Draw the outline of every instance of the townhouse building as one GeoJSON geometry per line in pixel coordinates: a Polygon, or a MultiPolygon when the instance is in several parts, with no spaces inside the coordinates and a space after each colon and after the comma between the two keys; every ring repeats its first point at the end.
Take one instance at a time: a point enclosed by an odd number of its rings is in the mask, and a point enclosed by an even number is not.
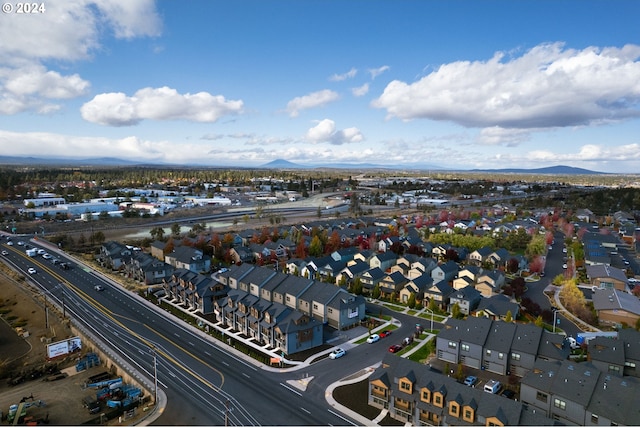
{"type": "Polygon", "coordinates": [[[522,403],[461,384],[454,379],[431,370],[425,365],[392,355],[386,355],[381,364],[368,379],[368,404],[379,409],[388,411],[390,417],[407,425],[423,426],[428,425],[472,425],[495,426],[524,425],[551,425],[552,421],[539,412],[529,411],[522,403]]]}
{"type": "Polygon", "coordinates": [[[465,320],[451,319],[447,322],[436,338],[436,357],[440,360],[454,364],[460,364],[476,369],[484,369],[504,375],[511,374],[518,376],[523,376],[531,369],[536,360],[566,360],[570,353],[570,345],[563,335],[551,333],[531,324],[525,324],[507,323],[482,317],[470,317],[465,320]]]}

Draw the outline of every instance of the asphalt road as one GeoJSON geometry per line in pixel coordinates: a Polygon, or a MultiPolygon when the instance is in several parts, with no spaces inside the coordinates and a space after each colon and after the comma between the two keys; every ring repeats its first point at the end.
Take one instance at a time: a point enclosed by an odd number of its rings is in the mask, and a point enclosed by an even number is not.
{"type": "MultiPolygon", "coordinates": [[[[26,273],[29,267],[35,267],[38,272],[30,277],[52,299],[64,304],[66,312],[85,328],[106,343],[113,353],[137,369],[148,383],[153,384],[154,352],[156,356],[159,385],[168,396],[167,408],[156,422],[160,425],[334,425],[357,424],[346,416],[336,413],[325,399],[325,390],[332,383],[380,362],[391,344],[396,344],[415,330],[416,319],[377,305],[372,309],[392,316],[400,321],[401,325],[390,337],[373,344],[354,345],[346,344],[347,355],[337,360],[323,359],[298,371],[276,372],[264,370],[236,355],[223,344],[207,336],[201,331],[174,319],[158,307],[112,283],[90,269],[71,261],[75,266],[69,270],[63,270],[39,256],[34,258],[27,257],[22,246],[6,247],[10,254],[6,258],[16,269],[26,273]],[[306,377],[314,378],[305,390],[296,389],[286,382],[306,377]],[[95,291],[96,284],[104,287],[104,291],[95,291]]],[[[562,238],[560,235],[548,256],[545,277],[540,281],[528,284],[527,295],[543,308],[550,308],[549,302],[543,291],[555,275],[562,273],[562,238]]],[[[571,335],[577,332],[577,327],[559,315],[560,327],[571,335]]],[[[423,326],[428,327],[429,320],[421,319],[423,326]]],[[[60,252],[56,256],[64,259],[64,253],[60,252]]]]}
{"type": "MultiPolygon", "coordinates": [[[[156,423],[162,425],[209,425],[213,424],[246,425],[342,425],[354,422],[335,412],[324,398],[324,388],[311,387],[309,393],[297,390],[287,385],[286,380],[300,378],[301,373],[277,373],[264,371],[230,352],[225,345],[204,335],[201,331],[179,321],[175,321],[162,310],[105,279],[88,268],[76,264],[71,270],[62,270],[40,257],[31,258],[26,256],[23,249],[13,246],[7,260],[24,273],[31,266],[38,270],[29,279],[39,285],[43,292],[61,305],[63,298],[66,313],[99,339],[106,343],[116,357],[120,357],[140,372],[149,384],[153,384],[154,360],[152,349],[155,349],[159,385],[167,395],[168,405],[156,423]],[[94,290],[95,285],[104,287],[103,291],[94,290]]],[[[317,383],[327,384],[370,365],[372,360],[380,361],[386,347],[362,346],[364,355],[371,350],[379,350],[372,358],[349,358],[353,363],[333,365],[333,369],[327,369],[325,360],[313,366],[313,374],[322,379],[317,383]]]]}

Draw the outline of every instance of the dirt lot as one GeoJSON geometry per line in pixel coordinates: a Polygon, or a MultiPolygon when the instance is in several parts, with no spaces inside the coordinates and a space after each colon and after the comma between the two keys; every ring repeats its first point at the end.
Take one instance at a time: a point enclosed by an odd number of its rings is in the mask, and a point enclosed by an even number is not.
{"type": "Polygon", "coordinates": [[[35,292],[30,290],[24,280],[5,269],[4,265],[0,264],[0,354],[0,411],[2,418],[0,424],[8,425],[7,416],[10,405],[17,404],[22,400],[29,402],[44,401],[44,406],[33,405],[27,409],[27,417],[54,425],[79,425],[94,419],[95,415],[91,415],[83,405],[82,399],[86,396],[95,395],[95,390],[82,388],[90,376],[106,371],[104,366],[95,366],[79,373],[75,373],[75,365],[79,356],[75,355],[54,363],[46,361],[46,343],[42,342],[42,338],[51,338],[54,342],[71,336],[71,331],[52,309],[48,317],[50,328],[45,329],[45,318],[42,299],[35,296],[35,292]],[[58,369],[67,374],[66,378],[53,381],[44,381],[49,375],[45,373],[41,376],[33,373],[42,368],[58,369]],[[19,376],[24,377],[24,382],[12,386],[8,384],[8,380],[19,376]],[[16,325],[20,325],[21,330],[29,333],[27,338],[20,337],[16,332],[16,325]],[[30,376],[38,376],[31,380],[30,376]]]}

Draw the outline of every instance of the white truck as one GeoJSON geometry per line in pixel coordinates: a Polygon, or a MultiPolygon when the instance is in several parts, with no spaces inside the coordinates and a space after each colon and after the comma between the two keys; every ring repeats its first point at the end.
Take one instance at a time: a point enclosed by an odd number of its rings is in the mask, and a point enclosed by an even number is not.
{"type": "Polygon", "coordinates": [[[36,257],[37,255],[37,249],[35,248],[31,248],[33,249],[28,249],[26,250],[26,254],[30,257],[36,257]]]}

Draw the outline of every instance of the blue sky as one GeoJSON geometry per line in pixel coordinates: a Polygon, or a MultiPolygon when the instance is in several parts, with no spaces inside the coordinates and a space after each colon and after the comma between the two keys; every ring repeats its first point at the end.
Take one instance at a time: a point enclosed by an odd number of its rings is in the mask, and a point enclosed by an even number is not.
{"type": "Polygon", "coordinates": [[[0,151],[2,155],[88,158],[115,157],[137,161],[210,166],[258,166],[280,158],[303,165],[375,164],[396,168],[535,168],[562,164],[605,172],[634,173],[640,172],[640,33],[636,17],[640,16],[640,1],[496,1],[329,0],[253,1],[47,0],[43,14],[0,13],[0,151]]]}

